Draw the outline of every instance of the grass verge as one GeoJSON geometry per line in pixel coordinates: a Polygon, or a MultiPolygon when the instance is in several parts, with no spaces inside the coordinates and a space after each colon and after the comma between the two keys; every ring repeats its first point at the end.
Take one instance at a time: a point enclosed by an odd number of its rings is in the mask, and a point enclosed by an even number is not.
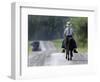
{"type": "MultiPolygon", "coordinates": [[[[54,39],[56,40],[52,40],[52,41],[57,49],[60,51],[63,49],[61,48],[63,39],[54,39]]],[[[84,53],[88,51],[87,44],[83,45],[82,43],[78,43],[78,52],[84,53]]]]}

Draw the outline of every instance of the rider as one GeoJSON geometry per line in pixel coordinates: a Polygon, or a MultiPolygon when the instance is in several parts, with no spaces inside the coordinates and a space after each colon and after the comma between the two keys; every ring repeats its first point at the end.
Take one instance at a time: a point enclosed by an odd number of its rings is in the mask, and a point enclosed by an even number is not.
{"type": "MultiPolygon", "coordinates": [[[[65,47],[66,49],[65,44],[65,42],[66,38],[68,42],[68,40],[71,36],[72,37],[73,43],[74,53],[78,53],[77,49],[76,51],[77,46],[75,41],[73,37],[73,31],[72,24],[68,21],[65,27],[64,34],[64,39],[62,44],[62,48],[63,48],[62,52],[65,52],[65,47]]],[[[68,44],[69,43],[67,43],[67,44],[68,44]]]]}

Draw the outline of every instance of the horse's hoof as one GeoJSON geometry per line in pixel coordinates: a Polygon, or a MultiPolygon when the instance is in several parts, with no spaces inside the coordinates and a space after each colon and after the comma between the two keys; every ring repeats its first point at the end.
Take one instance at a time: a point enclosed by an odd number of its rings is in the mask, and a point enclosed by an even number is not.
{"type": "Polygon", "coordinates": [[[66,59],[67,61],[67,56],[66,59]]]}
{"type": "Polygon", "coordinates": [[[69,59],[72,60],[72,58],[69,59]]]}

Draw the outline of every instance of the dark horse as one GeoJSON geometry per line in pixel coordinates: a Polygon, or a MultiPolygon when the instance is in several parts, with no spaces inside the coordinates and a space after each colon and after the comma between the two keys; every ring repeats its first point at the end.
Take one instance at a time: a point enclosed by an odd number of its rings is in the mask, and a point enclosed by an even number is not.
{"type": "Polygon", "coordinates": [[[73,55],[74,45],[73,47],[74,40],[72,36],[68,36],[70,37],[66,37],[65,43],[66,45],[66,59],[71,60],[72,60],[73,55]]]}

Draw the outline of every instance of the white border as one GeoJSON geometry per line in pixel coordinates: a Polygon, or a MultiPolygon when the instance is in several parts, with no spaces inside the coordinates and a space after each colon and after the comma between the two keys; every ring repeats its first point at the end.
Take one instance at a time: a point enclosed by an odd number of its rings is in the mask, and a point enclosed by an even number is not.
{"type": "Polygon", "coordinates": [[[15,27],[15,30],[13,29],[15,32],[13,36],[12,35],[13,39],[15,35],[15,37],[14,42],[12,48],[13,46],[13,50],[15,46],[15,50],[12,51],[15,53],[12,53],[12,77],[16,79],[29,78],[36,78],[60,76],[69,75],[77,75],[92,74],[96,73],[95,61],[95,57],[94,55],[95,51],[94,47],[95,47],[94,43],[96,42],[95,40],[96,30],[98,29],[94,28],[95,24],[95,11],[97,11],[93,8],[91,8],[75,7],[67,6],[67,8],[57,7],[53,7],[41,5],[36,5],[28,3],[13,3],[12,6],[12,10],[15,10],[12,13],[14,17],[11,19],[15,21],[12,21],[12,27],[15,27]],[[92,55],[90,56],[89,54],[89,60],[88,65],[81,65],[71,66],[73,65],[65,66],[55,66],[47,67],[49,66],[41,67],[36,67],[28,68],[27,65],[27,40],[27,32],[28,27],[27,22],[27,16],[28,14],[41,15],[46,15],[63,16],[85,16],[89,18],[89,26],[88,30],[89,41],[88,43],[89,53],[87,53],[92,55]]]}

